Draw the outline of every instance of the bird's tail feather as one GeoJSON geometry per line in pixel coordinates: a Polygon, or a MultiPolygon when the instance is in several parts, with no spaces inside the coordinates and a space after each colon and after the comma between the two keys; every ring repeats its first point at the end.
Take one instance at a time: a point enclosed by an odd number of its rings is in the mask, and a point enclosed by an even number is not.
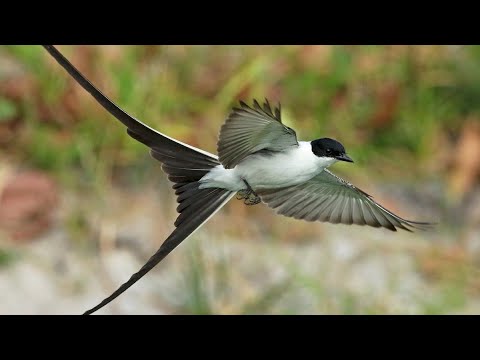
{"type": "Polygon", "coordinates": [[[121,285],[118,289],[96,306],[84,313],[84,315],[88,315],[98,310],[109,303],[125,291],[145,275],[170,253],[172,250],[188,237],[212,216],[235,194],[221,189],[216,189],[206,201],[202,201],[202,205],[200,205],[198,209],[189,219],[189,221],[182,222],[170,235],[155,253],[138,272],[132,275],[128,281],[121,285]]]}
{"type": "Polygon", "coordinates": [[[128,281],[121,285],[118,289],[96,306],[84,313],[84,315],[91,314],[109,303],[129,288],[153,268],[184,240],[200,227],[233,197],[234,192],[217,188],[199,189],[199,180],[211,169],[219,164],[218,160],[213,157],[190,148],[185,148],[175,154],[171,152],[171,148],[163,148],[159,146],[152,146],[147,139],[138,134],[128,130],[131,136],[151,147],[151,153],[153,157],[162,162],[162,169],[168,174],[168,178],[174,183],[173,188],[177,196],[178,205],[177,210],[179,214],[175,222],[176,228],[164,242],[158,250],[137,273],[133,274],[128,281]]]}
{"type": "Polygon", "coordinates": [[[159,249],[147,262],[142,268],[112,294],[95,307],[85,312],[85,314],[91,314],[112,301],[146,274],[171,252],[179,244],[188,237],[212,216],[235,194],[227,190],[215,188],[207,189],[199,189],[199,180],[213,168],[220,164],[216,156],[207,152],[176,140],[149,127],[123,110],[100,91],[73,66],[54,46],[44,44],[45,48],[68,73],[87,91],[91,94],[98,103],[127,127],[128,134],[137,140],[150,147],[152,156],[162,163],[162,169],[168,174],[168,178],[174,183],[173,188],[177,196],[178,206],[176,210],[180,213],[175,223],[176,228],[164,242],[159,249]]]}

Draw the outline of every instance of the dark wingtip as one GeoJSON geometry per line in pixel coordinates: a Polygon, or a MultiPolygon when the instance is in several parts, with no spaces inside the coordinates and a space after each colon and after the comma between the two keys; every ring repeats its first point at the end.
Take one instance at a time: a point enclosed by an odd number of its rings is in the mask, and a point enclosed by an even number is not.
{"type": "Polygon", "coordinates": [[[430,231],[434,229],[438,223],[426,222],[422,222],[408,221],[407,225],[408,225],[415,229],[423,231],[430,231]]]}
{"type": "Polygon", "coordinates": [[[281,105],[279,101],[277,109],[276,107],[275,110],[275,116],[277,120],[281,122],[281,105]]]}
{"type": "Polygon", "coordinates": [[[399,228],[405,230],[409,232],[416,232],[413,230],[427,231],[435,229],[433,228],[439,223],[425,222],[420,222],[399,218],[401,221],[401,226],[396,225],[399,228]]]}
{"type": "Polygon", "coordinates": [[[264,100],[265,102],[264,103],[264,107],[266,105],[270,110],[271,108],[270,104],[267,98],[265,96],[264,100]]]}
{"type": "Polygon", "coordinates": [[[260,105],[256,99],[253,100],[253,105],[256,110],[261,111],[262,111],[262,109],[260,105]]]}
{"type": "Polygon", "coordinates": [[[262,112],[276,119],[281,122],[281,105],[279,101],[278,107],[272,108],[270,103],[268,99],[264,98],[263,108],[260,104],[257,99],[254,98],[252,102],[252,106],[250,106],[242,100],[239,100],[240,108],[234,107],[232,109],[234,113],[243,110],[252,110],[262,112]]]}
{"type": "Polygon", "coordinates": [[[268,114],[269,116],[274,117],[274,115],[271,108],[270,104],[267,98],[265,98],[265,100],[263,108],[264,112],[268,114]]]}

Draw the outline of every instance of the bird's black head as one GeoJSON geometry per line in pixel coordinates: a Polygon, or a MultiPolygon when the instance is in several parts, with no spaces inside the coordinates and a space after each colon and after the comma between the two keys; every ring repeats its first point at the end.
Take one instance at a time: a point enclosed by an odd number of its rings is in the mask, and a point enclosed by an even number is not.
{"type": "Polygon", "coordinates": [[[346,154],[344,146],[339,142],[333,139],[327,138],[321,138],[311,142],[312,151],[316,156],[321,157],[333,158],[342,161],[353,162],[353,160],[346,154]]]}

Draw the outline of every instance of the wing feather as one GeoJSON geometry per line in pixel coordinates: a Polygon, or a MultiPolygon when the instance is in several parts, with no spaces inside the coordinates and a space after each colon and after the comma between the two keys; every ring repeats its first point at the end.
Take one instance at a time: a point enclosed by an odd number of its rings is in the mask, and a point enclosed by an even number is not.
{"type": "Polygon", "coordinates": [[[246,157],[261,150],[280,151],[292,146],[298,146],[296,135],[294,130],[282,124],[281,120],[280,105],[273,111],[267,99],[261,107],[257,100],[254,100],[252,108],[240,100],[240,108],[235,107],[221,128],[217,145],[217,149],[220,161],[224,167],[228,169],[234,167],[246,157]]]}
{"type": "Polygon", "coordinates": [[[433,224],[406,220],[393,213],[374,201],[371,196],[325,169],[323,172],[303,184],[277,189],[259,189],[255,191],[269,207],[276,209],[279,214],[309,221],[321,221],[335,223],[365,225],[376,227],[382,227],[395,231],[399,228],[409,231],[413,228],[425,229],[433,224]]]}

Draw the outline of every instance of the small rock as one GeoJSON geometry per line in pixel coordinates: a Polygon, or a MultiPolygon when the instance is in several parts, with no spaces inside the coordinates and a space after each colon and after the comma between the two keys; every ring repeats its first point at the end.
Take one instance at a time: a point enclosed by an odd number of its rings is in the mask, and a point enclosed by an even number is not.
{"type": "Polygon", "coordinates": [[[54,211],[58,203],[58,190],[53,180],[47,175],[38,171],[28,171],[15,174],[6,180],[2,189],[0,189],[0,229],[6,233],[15,241],[23,241],[31,239],[39,235],[48,229],[52,223],[54,211]]]}

